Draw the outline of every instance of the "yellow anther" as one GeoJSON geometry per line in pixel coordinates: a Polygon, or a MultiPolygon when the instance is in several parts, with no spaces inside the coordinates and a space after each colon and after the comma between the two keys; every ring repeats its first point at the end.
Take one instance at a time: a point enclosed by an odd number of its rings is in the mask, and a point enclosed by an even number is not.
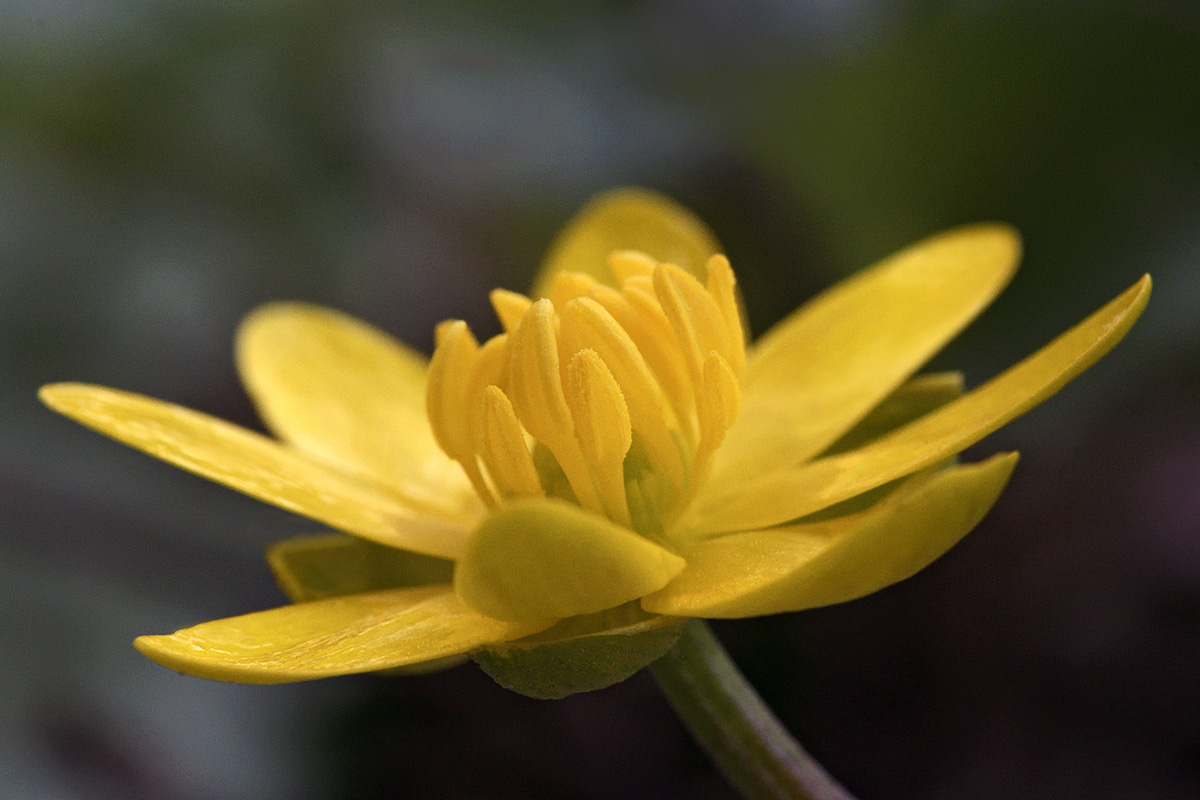
{"type": "Polygon", "coordinates": [[[536,301],[509,336],[507,394],[519,419],[529,433],[544,444],[555,456],[582,506],[598,513],[604,513],[574,433],[574,425],[564,393],[560,371],[554,306],[549,299],[536,301]]]}
{"type": "MultiPolygon", "coordinates": [[[[508,345],[509,333],[494,336],[482,345],[475,355],[465,394],[465,407],[468,412],[479,409],[485,386],[494,385],[503,389],[506,385],[508,366],[508,345]]],[[[464,426],[470,427],[476,451],[480,450],[482,433],[476,425],[472,425],[473,419],[469,417],[463,420],[464,426]]]]}
{"type": "Polygon", "coordinates": [[[608,260],[620,289],[582,273],[559,272],[548,290],[549,297],[535,301],[509,290],[493,290],[490,298],[505,331],[480,345],[462,320],[438,324],[435,351],[429,370],[426,401],[430,424],[439,446],[461,464],[481,499],[491,507],[510,498],[548,496],[565,499],[652,537],[668,529],[710,471],[712,458],[741,409],[738,376],[745,363],[745,343],[734,275],[723,255],[708,259],[706,285],[678,266],[658,263],[647,254],[633,250],[612,252],[608,260]]]}
{"type": "Polygon", "coordinates": [[[698,280],[680,267],[670,264],[661,264],[656,268],[653,278],[656,295],[676,334],[683,349],[694,385],[702,386],[704,363],[709,352],[715,350],[728,361],[730,348],[723,318],[715,300],[698,280]]]}
{"type": "Polygon", "coordinates": [[[508,383],[508,394],[519,417],[532,435],[553,448],[552,444],[573,436],[573,426],[561,383],[553,304],[548,300],[538,300],[509,336],[508,383]]]}
{"type": "Polygon", "coordinates": [[[511,331],[517,324],[531,306],[533,301],[524,295],[504,289],[494,289],[489,296],[490,300],[500,322],[505,331],[511,331]]]}
{"type": "Polygon", "coordinates": [[[447,319],[436,324],[434,328],[434,338],[435,348],[441,346],[447,331],[460,320],[447,319]]]}
{"type": "Polygon", "coordinates": [[[439,342],[432,357],[427,380],[426,411],[436,442],[448,456],[459,461],[479,496],[490,505],[495,501],[482,477],[477,460],[472,425],[464,423],[471,418],[472,405],[468,396],[471,376],[480,347],[465,322],[455,320],[440,324],[438,331],[439,342]]]}
{"type": "Polygon", "coordinates": [[[566,394],[575,424],[576,436],[584,453],[590,460],[604,464],[621,463],[632,444],[632,431],[629,413],[624,396],[610,370],[597,352],[589,347],[575,353],[568,368],[569,381],[566,394]]]}
{"type": "Polygon", "coordinates": [[[609,265],[618,285],[635,276],[651,276],[658,263],[655,259],[643,252],[634,250],[613,251],[609,256],[609,265]]]}
{"type": "Polygon", "coordinates": [[[651,296],[655,296],[655,291],[652,274],[644,274],[632,275],[623,281],[621,287],[622,290],[635,290],[643,292],[651,296]]]}
{"type": "Polygon", "coordinates": [[[724,255],[716,254],[707,261],[707,290],[716,303],[724,323],[727,339],[729,344],[728,357],[729,365],[737,376],[742,374],[745,362],[745,331],[736,292],[736,279],[728,260],[724,255]]]}
{"type": "Polygon", "coordinates": [[[625,492],[623,462],[633,440],[629,411],[618,383],[601,357],[595,350],[586,347],[575,354],[568,365],[567,400],[575,425],[576,438],[592,472],[606,512],[609,517],[626,525],[630,524],[625,492]]]}
{"type": "Polygon", "coordinates": [[[511,403],[502,390],[497,385],[488,385],[483,392],[480,411],[481,443],[481,457],[498,491],[505,497],[522,497],[543,496],[543,492],[534,462],[525,440],[525,436],[511,403]]]}
{"type": "MultiPolygon", "coordinates": [[[[679,426],[665,395],[642,353],[629,334],[600,302],[586,296],[570,300],[561,311],[561,332],[564,349],[573,354],[588,348],[594,351],[611,373],[624,398],[633,429],[640,435],[654,469],[662,474],[678,489],[685,481],[685,468],[672,431],[678,431],[679,426]]],[[[621,295],[610,289],[618,301],[622,300],[621,295]]],[[[576,417],[577,435],[579,422],[576,417]]]]}
{"type": "Polygon", "coordinates": [[[736,421],[741,409],[741,396],[737,377],[725,359],[714,350],[709,352],[703,366],[703,385],[697,396],[697,410],[701,431],[700,444],[697,455],[697,463],[704,462],[723,442],[726,432],[736,421]]]}
{"type": "Polygon", "coordinates": [[[693,438],[692,424],[694,415],[692,411],[693,391],[687,365],[676,335],[652,290],[644,291],[627,283],[621,292],[604,291],[605,287],[598,287],[591,296],[606,308],[629,334],[648,363],[668,397],[679,421],[687,435],[693,438]]]}
{"type": "Polygon", "coordinates": [[[460,460],[474,452],[470,432],[460,423],[465,419],[467,386],[478,344],[465,322],[456,319],[439,326],[439,342],[431,360],[427,382],[426,407],[433,433],[440,447],[452,458],[460,460]]]}
{"type": "Polygon", "coordinates": [[[555,307],[560,308],[569,300],[575,297],[588,294],[592,287],[599,282],[593,277],[585,273],[564,271],[556,275],[548,291],[547,296],[553,303],[555,307]]]}

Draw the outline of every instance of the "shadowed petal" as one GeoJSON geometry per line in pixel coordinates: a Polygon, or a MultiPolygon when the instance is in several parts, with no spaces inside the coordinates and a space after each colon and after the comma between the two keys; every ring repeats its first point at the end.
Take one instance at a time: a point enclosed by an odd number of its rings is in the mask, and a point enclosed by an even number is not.
{"type": "Polygon", "coordinates": [[[743,410],[714,461],[713,480],[719,485],[727,478],[746,479],[811,459],[849,429],[975,318],[1008,282],[1019,260],[1020,242],[1016,231],[1005,225],[985,224],[955,228],[912,246],[826,291],[770,330],[750,349],[742,382],[743,410]]]}
{"type": "Polygon", "coordinates": [[[981,520],[1004,488],[1018,457],[1013,452],[973,465],[951,467],[936,473],[914,476],[887,497],[865,511],[829,520],[733,534],[693,543],[684,549],[688,569],[665,588],[642,599],[643,608],[655,613],[720,618],[734,618],[801,610],[855,599],[910,577],[946,552],[981,520]]]}
{"type": "Polygon", "coordinates": [[[501,619],[550,619],[593,613],[620,605],[662,587],[684,568],[683,559],[629,530],[571,504],[553,500],[530,500],[511,503],[489,516],[471,538],[455,572],[455,587],[466,603],[480,612],[501,619]]]}
{"type": "Polygon", "coordinates": [[[1147,304],[1151,285],[1148,275],[1131,288],[1042,349],[970,393],[857,450],[771,473],[754,480],[721,487],[698,502],[683,527],[693,535],[768,527],[796,519],[933,464],[969,446],[1047,398],[1109,351],[1127,332],[1147,304]]]}
{"type": "Polygon", "coordinates": [[[450,503],[455,495],[472,495],[464,474],[437,446],[425,415],[426,359],[386,334],[343,313],[301,303],[281,302],[260,307],[243,321],[236,339],[237,364],[245,385],[267,426],[282,440],[319,459],[346,471],[359,472],[390,485],[405,487],[413,483],[436,488],[450,503]]]}
{"type": "Polygon", "coordinates": [[[433,506],[437,498],[414,498],[341,473],[271,439],[219,419],[155,399],[101,387],[76,384],[57,384],[43,387],[39,396],[48,406],[85,425],[165,461],[282,508],[383,544],[449,558],[459,556],[474,518],[433,506]]]}
{"type": "Polygon", "coordinates": [[[611,286],[615,281],[608,265],[609,253],[620,250],[635,250],[643,252],[660,261],[678,264],[703,278],[705,265],[709,257],[720,250],[716,239],[704,223],[689,210],[663,195],[645,189],[625,188],[605,193],[592,200],[567,224],[553,244],[533,285],[533,297],[544,296],[556,274],[564,270],[586,273],[611,286]]]}
{"type": "Polygon", "coordinates": [[[268,549],[267,559],[277,583],[292,602],[304,602],[338,596],[389,589],[451,583],[453,575],[453,561],[378,544],[361,538],[336,534],[295,537],[275,543],[268,549]]]}
{"type": "Polygon", "coordinates": [[[204,623],[168,636],[142,636],[134,642],[139,650],[154,661],[181,672],[205,678],[246,683],[277,683],[380,670],[463,654],[481,646],[537,633],[551,624],[502,622],[479,615],[464,606],[448,585],[359,594],[310,602],[204,623]]]}

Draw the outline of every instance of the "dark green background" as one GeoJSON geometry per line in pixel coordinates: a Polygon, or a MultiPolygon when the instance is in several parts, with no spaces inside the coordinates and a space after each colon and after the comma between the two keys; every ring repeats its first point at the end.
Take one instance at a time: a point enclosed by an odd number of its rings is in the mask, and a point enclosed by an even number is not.
{"type": "Polygon", "coordinates": [[[232,368],[230,338],[239,317],[268,298],[302,298],[346,309],[425,349],[435,321],[457,315],[488,331],[486,290],[524,287],[554,231],[593,193],[623,183],[660,188],[699,211],[723,240],[741,280],[756,334],[828,283],[922,236],[967,220],[1007,219],[1024,232],[1027,258],[1011,288],[934,366],[963,368],[973,386],[1034,349],[1149,271],[1157,283],[1149,310],[1124,344],[1060,396],[967,454],[1017,448],[1025,455],[1007,494],[983,525],[942,561],[909,582],[846,606],[716,627],[757,687],[816,755],[861,798],[1191,798],[1200,796],[1200,47],[1200,13],[1194,3],[874,2],[636,2],[380,3],[103,0],[72,4],[26,0],[0,7],[0,573],[8,605],[0,619],[0,795],[25,798],[729,797],[643,675],[603,692],[549,704],[507,694],[470,666],[422,679],[349,678],[287,687],[236,687],[177,676],[140,658],[130,639],[282,602],[260,557],[266,543],[313,527],[102,440],[37,406],[35,387],[51,380],[88,380],[159,396],[256,425],[232,368]]]}

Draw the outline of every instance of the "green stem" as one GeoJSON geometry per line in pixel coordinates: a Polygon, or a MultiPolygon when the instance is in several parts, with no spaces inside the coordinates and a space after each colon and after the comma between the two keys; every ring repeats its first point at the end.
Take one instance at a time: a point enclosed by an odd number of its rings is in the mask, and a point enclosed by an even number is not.
{"type": "Polygon", "coordinates": [[[749,800],[854,800],[853,796],[840,786],[791,736],[743,676],[705,622],[694,618],[688,623],[676,646],[650,667],[668,699],[696,739],[720,767],[730,782],[749,800]]]}

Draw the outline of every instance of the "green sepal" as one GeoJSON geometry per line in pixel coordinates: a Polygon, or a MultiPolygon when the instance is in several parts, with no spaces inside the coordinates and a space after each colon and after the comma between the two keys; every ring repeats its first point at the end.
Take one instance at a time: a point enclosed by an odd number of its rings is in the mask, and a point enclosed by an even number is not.
{"type": "Polygon", "coordinates": [[[386,546],[355,537],[336,534],[294,537],[274,544],[267,551],[267,561],[281,590],[295,603],[379,590],[437,584],[452,583],[454,565],[452,561],[386,546]]]}
{"type": "Polygon", "coordinates": [[[526,638],[485,647],[471,655],[479,667],[503,687],[535,699],[558,699],[577,693],[600,689],[625,680],[669,651],[682,632],[686,618],[647,614],[634,601],[619,607],[594,614],[569,618],[542,632],[526,638]]]}

